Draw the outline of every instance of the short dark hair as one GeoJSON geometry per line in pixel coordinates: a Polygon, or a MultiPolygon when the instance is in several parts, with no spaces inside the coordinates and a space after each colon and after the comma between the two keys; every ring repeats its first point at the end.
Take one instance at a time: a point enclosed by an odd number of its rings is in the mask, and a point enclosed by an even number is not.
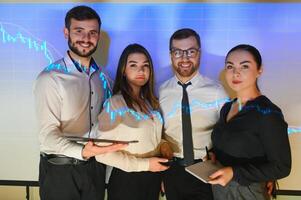
{"type": "Polygon", "coordinates": [[[87,6],[81,5],[82,6],[78,6],[74,7],[68,11],[65,17],[65,27],[69,30],[70,30],[71,20],[72,18],[77,20],[79,21],[95,19],[98,21],[99,27],[100,29],[101,25],[101,20],[99,16],[95,10],[87,6]]]}
{"type": "Polygon", "coordinates": [[[196,40],[199,47],[200,48],[201,46],[200,37],[198,33],[192,29],[188,28],[182,28],[184,29],[180,29],[173,33],[174,34],[170,37],[169,46],[170,51],[172,48],[172,41],[175,40],[185,39],[192,36],[195,37],[196,40]]]}

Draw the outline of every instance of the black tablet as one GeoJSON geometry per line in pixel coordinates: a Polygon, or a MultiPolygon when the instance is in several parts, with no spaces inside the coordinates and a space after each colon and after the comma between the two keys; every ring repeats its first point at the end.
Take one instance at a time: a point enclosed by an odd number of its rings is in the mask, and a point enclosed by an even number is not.
{"type": "Polygon", "coordinates": [[[137,143],[140,141],[136,140],[132,140],[128,141],[118,140],[102,139],[94,138],[81,137],[75,136],[63,136],[66,138],[71,141],[82,142],[86,142],[91,141],[96,142],[113,143],[127,144],[132,143],[137,143]]]}

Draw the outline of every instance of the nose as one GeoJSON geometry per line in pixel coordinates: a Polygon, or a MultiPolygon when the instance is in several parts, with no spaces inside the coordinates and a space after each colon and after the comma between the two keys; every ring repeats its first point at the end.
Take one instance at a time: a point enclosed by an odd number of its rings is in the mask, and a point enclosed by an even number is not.
{"type": "Polygon", "coordinates": [[[233,74],[236,75],[240,75],[241,71],[241,69],[237,68],[233,68],[233,74]]]}
{"type": "Polygon", "coordinates": [[[184,55],[181,56],[181,60],[185,62],[186,61],[188,61],[190,57],[188,56],[186,52],[182,54],[184,55]]]}
{"type": "Polygon", "coordinates": [[[82,36],[82,40],[86,42],[90,40],[91,37],[89,33],[83,33],[82,36]]]}
{"type": "Polygon", "coordinates": [[[144,72],[145,70],[144,66],[140,66],[139,68],[138,66],[138,72],[144,72]]]}
{"type": "Polygon", "coordinates": [[[188,59],[189,58],[188,53],[188,51],[187,50],[183,50],[183,53],[182,58],[185,59],[185,58],[188,59]]]}

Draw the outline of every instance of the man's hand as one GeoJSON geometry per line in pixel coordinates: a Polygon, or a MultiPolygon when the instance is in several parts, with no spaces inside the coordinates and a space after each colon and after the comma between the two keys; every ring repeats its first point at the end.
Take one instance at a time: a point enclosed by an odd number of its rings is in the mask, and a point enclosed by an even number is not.
{"type": "Polygon", "coordinates": [[[168,162],[168,159],[155,157],[153,157],[149,159],[149,171],[154,172],[164,171],[165,170],[169,168],[170,167],[165,166],[162,164],[160,163],[168,162]]]}
{"type": "Polygon", "coordinates": [[[215,172],[211,175],[209,176],[211,180],[210,179],[209,183],[214,185],[215,184],[219,184],[223,186],[225,186],[230,182],[233,177],[233,171],[232,167],[225,167],[215,172]]]}
{"type": "Polygon", "coordinates": [[[160,147],[160,152],[162,156],[163,157],[169,159],[171,159],[173,156],[173,151],[168,142],[165,142],[161,144],[160,147]]]}
{"type": "Polygon", "coordinates": [[[126,147],[128,145],[126,144],[113,144],[106,146],[99,146],[95,144],[91,141],[89,141],[84,147],[82,151],[82,157],[85,159],[89,159],[89,158],[97,155],[116,151],[126,147]]]}

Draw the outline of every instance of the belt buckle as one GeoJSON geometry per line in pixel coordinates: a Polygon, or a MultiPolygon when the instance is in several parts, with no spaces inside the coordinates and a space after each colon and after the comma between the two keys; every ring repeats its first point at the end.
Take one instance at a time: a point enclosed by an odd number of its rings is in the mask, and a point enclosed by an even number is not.
{"type": "Polygon", "coordinates": [[[78,159],[74,159],[73,157],[72,162],[73,163],[71,164],[76,165],[80,164],[80,161],[78,159]]]}

